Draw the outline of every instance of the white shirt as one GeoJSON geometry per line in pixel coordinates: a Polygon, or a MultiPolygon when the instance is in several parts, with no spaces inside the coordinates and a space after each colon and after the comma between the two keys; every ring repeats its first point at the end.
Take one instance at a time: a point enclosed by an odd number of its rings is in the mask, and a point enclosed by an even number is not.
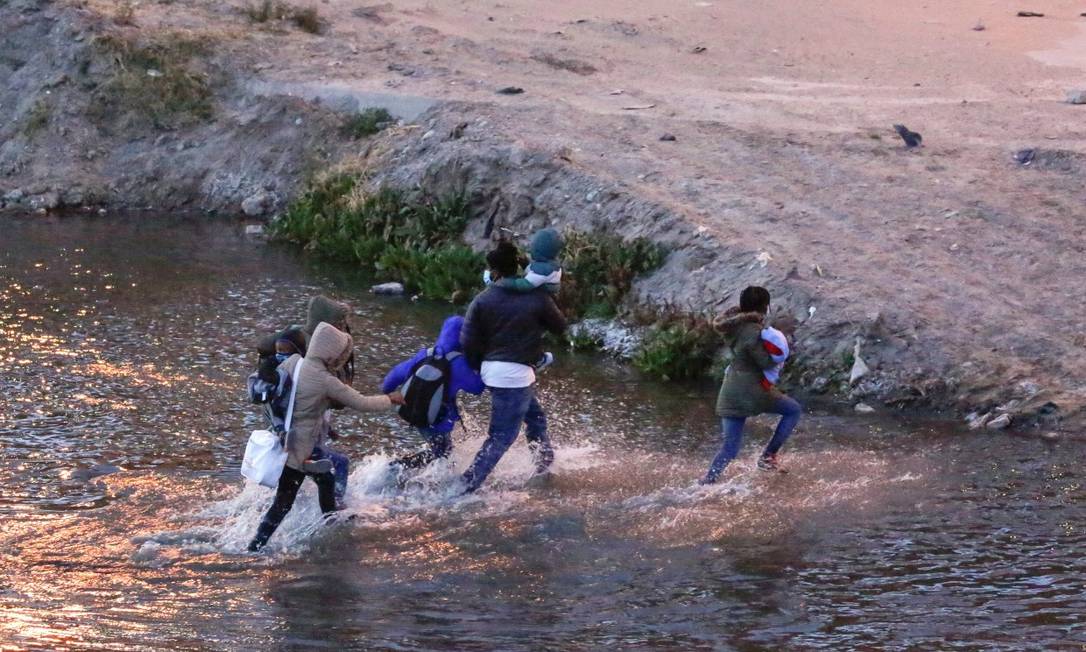
{"type": "Polygon", "coordinates": [[[522,388],[532,386],[536,381],[536,376],[534,368],[528,365],[503,361],[483,361],[481,367],[481,378],[486,386],[500,388],[522,388]]]}

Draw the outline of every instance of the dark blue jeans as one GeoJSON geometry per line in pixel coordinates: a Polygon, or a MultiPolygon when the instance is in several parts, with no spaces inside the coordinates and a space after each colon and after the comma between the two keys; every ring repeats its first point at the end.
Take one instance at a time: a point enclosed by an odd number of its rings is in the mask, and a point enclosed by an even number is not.
{"type": "Polygon", "coordinates": [[[451,431],[440,430],[433,428],[418,428],[418,432],[424,437],[429,445],[429,449],[420,451],[398,458],[394,463],[406,468],[421,468],[440,458],[447,458],[453,449],[451,431]]]}
{"type": "MultiPolygon", "coordinates": [[[[728,464],[739,454],[746,418],[724,417],[722,421],[723,446],[713,461],[703,481],[706,484],[715,483],[728,464]]],[[[802,409],[799,403],[790,397],[782,396],[773,406],[769,413],[781,415],[774,434],[763,453],[763,456],[776,454],[788,439],[799,421],[802,409]]]]}
{"type": "Polygon", "coordinates": [[[535,396],[534,386],[522,388],[504,388],[488,387],[491,397],[492,410],[487,438],[463,476],[467,492],[473,492],[482,484],[517,437],[522,423],[526,425],[526,436],[535,460],[537,473],[544,472],[554,460],[554,452],[548,437],[546,416],[535,396]]]}
{"type": "Polygon", "coordinates": [[[329,448],[319,446],[314,449],[311,459],[318,460],[326,458],[331,460],[333,467],[333,473],[335,480],[335,497],[341,501],[344,497],[347,489],[349,472],[349,458],[345,455],[329,448]]]}

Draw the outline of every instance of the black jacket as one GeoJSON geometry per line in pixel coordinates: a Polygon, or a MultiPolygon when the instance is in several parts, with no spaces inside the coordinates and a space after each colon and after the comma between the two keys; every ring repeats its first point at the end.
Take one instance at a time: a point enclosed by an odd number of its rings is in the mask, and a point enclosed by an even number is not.
{"type": "Polygon", "coordinates": [[[543,354],[542,337],[544,330],[559,335],[567,329],[566,321],[551,295],[543,289],[525,293],[492,285],[476,297],[468,308],[461,334],[461,344],[468,362],[475,368],[480,367],[482,361],[502,361],[531,365],[539,361],[543,354]]]}

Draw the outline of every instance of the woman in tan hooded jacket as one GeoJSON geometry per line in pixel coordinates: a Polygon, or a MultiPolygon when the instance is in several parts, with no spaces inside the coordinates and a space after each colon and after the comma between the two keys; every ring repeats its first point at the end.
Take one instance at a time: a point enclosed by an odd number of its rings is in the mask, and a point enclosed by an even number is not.
{"type": "Polygon", "coordinates": [[[307,474],[317,483],[322,512],[328,513],[335,510],[334,479],[328,461],[316,462],[310,460],[315,448],[323,444],[329,428],[323,414],[334,402],[359,411],[379,411],[389,409],[403,400],[397,391],[387,395],[364,396],[339,379],[339,371],[353,353],[352,337],[327,323],[320,323],[314,331],[304,359],[296,354],[281,364],[281,368],[293,377],[296,365],[302,365],[297,377],[297,386],[291,427],[287,433],[285,445],[288,456],[277,490],[275,500],[263,519],[254,538],[249,545],[249,551],[257,551],[265,545],[292,507],[298,491],[307,474]]]}

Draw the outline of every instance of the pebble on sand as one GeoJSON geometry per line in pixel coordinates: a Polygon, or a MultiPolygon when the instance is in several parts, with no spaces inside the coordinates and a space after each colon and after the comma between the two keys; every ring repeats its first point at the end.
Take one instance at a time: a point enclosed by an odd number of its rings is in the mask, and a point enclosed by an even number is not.
{"type": "Polygon", "coordinates": [[[1007,414],[1003,414],[988,421],[985,427],[989,430],[1002,430],[1008,428],[1011,424],[1011,416],[1007,414]]]}

